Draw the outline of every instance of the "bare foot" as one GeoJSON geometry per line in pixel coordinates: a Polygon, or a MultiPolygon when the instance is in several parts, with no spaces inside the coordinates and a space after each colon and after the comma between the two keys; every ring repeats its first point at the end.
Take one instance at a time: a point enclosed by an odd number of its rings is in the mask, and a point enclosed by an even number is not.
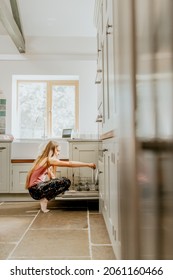
{"type": "Polygon", "coordinates": [[[45,198],[44,198],[40,200],[40,204],[42,212],[45,213],[49,212],[48,208],[47,210],[47,206],[48,200],[45,198]]]}
{"type": "Polygon", "coordinates": [[[42,210],[43,213],[47,213],[51,210],[48,209],[43,210],[45,211],[42,210]]]}

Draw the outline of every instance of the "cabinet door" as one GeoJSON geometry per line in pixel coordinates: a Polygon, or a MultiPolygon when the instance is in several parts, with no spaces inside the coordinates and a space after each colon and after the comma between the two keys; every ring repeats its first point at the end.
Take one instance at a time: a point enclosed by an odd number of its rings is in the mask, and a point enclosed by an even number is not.
{"type": "Polygon", "coordinates": [[[99,178],[98,177],[99,181],[99,211],[101,212],[103,211],[104,203],[104,166],[103,157],[100,158],[99,156],[98,166],[99,174],[98,172],[99,178]]]}
{"type": "Polygon", "coordinates": [[[21,164],[16,163],[12,165],[12,181],[11,192],[14,193],[27,193],[28,191],[25,187],[26,177],[28,172],[31,167],[31,164],[26,163],[28,164],[23,163],[21,164]]]}
{"type": "Polygon", "coordinates": [[[10,144],[8,143],[0,143],[0,192],[3,193],[8,193],[10,188],[10,144]]]}
{"type": "Polygon", "coordinates": [[[119,204],[119,195],[118,172],[118,166],[119,162],[118,151],[118,145],[116,141],[110,141],[104,141],[103,148],[104,177],[104,188],[102,196],[103,204],[102,210],[104,215],[110,236],[113,245],[116,249],[116,253],[118,257],[120,254],[120,230],[119,217],[120,213],[119,204]]]}
{"type": "Polygon", "coordinates": [[[103,58],[102,63],[104,64],[102,65],[103,71],[103,133],[105,133],[115,128],[115,121],[114,123],[115,115],[115,93],[116,95],[115,88],[115,79],[114,58],[114,28],[112,10],[113,9],[112,4],[112,0],[108,0],[110,1],[107,1],[107,9],[105,12],[105,20],[104,25],[105,23],[104,32],[104,37],[102,46],[103,58]]]}
{"type": "MultiPolygon", "coordinates": [[[[26,177],[28,172],[31,167],[31,164],[25,163],[19,164],[21,163],[16,163],[12,165],[12,180],[11,193],[25,193],[29,192],[25,188],[26,177]]],[[[67,177],[67,168],[57,168],[56,173],[56,177],[67,177]]]]}
{"type": "MultiPolygon", "coordinates": [[[[71,156],[70,160],[77,161],[85,162],[90,163],[92,162],[96,164],[97,166],[98,160],[98,143],[86,142],[88,143],[79,143],[75,142],[77,143],[73,143],[71,147],[72,151],[70,152],[71,156]]],[[[77,181],[83,178],[87,179],[88,177],[88,181],[93,181],[94,173],[93,169],[86,167],[75,168],[71,169],[72,182],[74,181],[78,182],[77,181]]]]}
{"type": "Polygon", "coordinates": [[[57,178],[64,177],[68,177],[68,169],[64,167],[58,167],[56,170],[56,176],[57,178]]]}

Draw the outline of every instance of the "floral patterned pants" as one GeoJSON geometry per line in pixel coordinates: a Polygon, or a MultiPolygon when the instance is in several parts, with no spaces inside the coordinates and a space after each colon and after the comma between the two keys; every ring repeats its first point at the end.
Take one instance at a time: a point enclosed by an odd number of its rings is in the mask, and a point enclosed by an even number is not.
{"type": "Polygon", "coordinates": [[[71,182],[68,178],[62,177],[63,178],[58,178],[52,179],[48,181],[42,182],[30,187],[28,190],[32,198],[36,200],[41,200],[39,199],[45,198],[48,200],[50,200],[54,198],[58,195],[66,191],[70,187],[71,183],[71,182]]]}

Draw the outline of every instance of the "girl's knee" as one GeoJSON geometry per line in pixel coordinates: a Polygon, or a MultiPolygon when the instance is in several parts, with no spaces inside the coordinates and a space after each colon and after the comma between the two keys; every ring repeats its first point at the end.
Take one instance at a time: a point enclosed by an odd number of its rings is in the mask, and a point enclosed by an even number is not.
{"type": "Polygon", "coordinates": [[[68,178],[64,177],[61,178],[57,179],[56,179],[54,183],[55,183],[56,187],[60,188],[61,187],[65,187],[63,188],[68,189],[70,187],[71,183],[71,182],[68,178]]]}
{"type": "Polygon", "coordinates": [[[71,183],[70,179],[66,178],[67,177],[62,177],[62,181],[64,186],[68,189],[70,187],[71,183]]]}

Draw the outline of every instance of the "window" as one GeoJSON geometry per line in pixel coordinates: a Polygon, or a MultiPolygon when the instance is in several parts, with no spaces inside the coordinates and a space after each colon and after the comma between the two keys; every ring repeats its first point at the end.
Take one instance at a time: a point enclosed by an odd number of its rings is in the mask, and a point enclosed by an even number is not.
{"type": "Polygon", "coordinates": [[[17,129],[19,138],[36,138],[57,137],[61,137],[63,129],[67,128],[69,129],[78,130],[78,81],[74,80],[52,81],[21,81],[17,81],[17,129]]]}

